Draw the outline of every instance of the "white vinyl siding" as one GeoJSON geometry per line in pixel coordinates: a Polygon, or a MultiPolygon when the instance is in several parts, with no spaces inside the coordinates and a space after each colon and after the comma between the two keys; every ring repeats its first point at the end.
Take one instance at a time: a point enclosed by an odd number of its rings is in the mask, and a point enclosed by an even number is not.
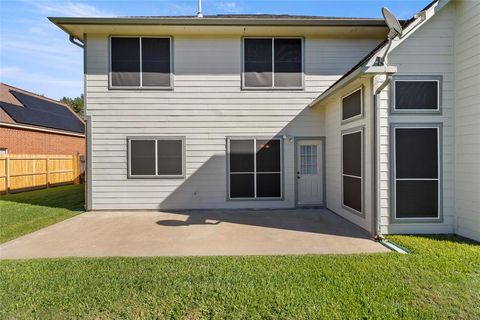
{"type": "Polygon", "coordinates": [[[372,211],[373,207],[372,196],[372,155],[373,150],[372,129],[372,106],[373,104],[371,86],[371,81],[367,78],[361,78],[348,85],[326,101],[324,106],[317,106],[314,108],[320,108],[325,110],[326,162],[326,204],[327,208],[368,231],[372,231],[372,211]],[[363,150],[362,195],[363,212],[361,214],[342,205],[343,200],[342,191],[342,137],[344,132],[356,131],[363,126],[363,138],[364,146],[363,150]],[[359,88],[363,87],[363,94],[364,98],[363,107],[363,117],[342,124],[342,98],[348,94],[359,88]]]}
{"type": "MultiPolygon", "coordinates": [[[[396,76],[420,77],[442,76],[441,114],[422,114],[418,113],[398,114],[390,114],[389,108],[390,104],[389,87],[385,88],[380,95],[379,110],[379,192],[379,209],[381,232],[386,233],[453,233],[455,221],[454,192],[454,155],[455,151],[454,132],[454,68],[453,64],[454,46],[454,7],[451,2],[445,6],[389,54],[389,64],[397,66],[398,70],[396,76]],[[390,123],[412,124],[417,123],[442,123],[442,170],[441,174],[443,186],[442,193],[442,206],[443,218],[441,222],[392,222],[392,215],[390,193],[391,178],[390,140],[390,123]]],[[[383,82],[384,76],[378,76],[375,80],[377,85],[383,82]]]]}
{"type": "Polygon", "coordinates": [[[455,196],[456,226],[455,233],[480,241],[480,104],[480,31],[480,1],[458,1],[454,3],[456,8],[455,41],[455,163],[455,196]]]}
{"type": "Polygon", "coordinates": [[[108,89],[108,35],[87,35],[86,80],[86,113],[91,117],[92,171],[92,209],[171,209],[260,208],[290,208],[295,206],[294,142],[284,139],[283,199],[271,201],[227,201],[226,137],[260,137],[271,138],[277,136],[325,136],[324,113],[319,108],[306,109],[307,105],[378,44],[380,39],[344,39],[304,38],[305,70],[305,91],[241,91],[241,36],[236,37],[216,36],[190,37],[173,34],[175,47],[173,61],[175,74],[173,91],[108,89]],[[186,136],[185,180],[177,179],[127,179],[127,149],[126,138],[136,136],[186,136]]]}

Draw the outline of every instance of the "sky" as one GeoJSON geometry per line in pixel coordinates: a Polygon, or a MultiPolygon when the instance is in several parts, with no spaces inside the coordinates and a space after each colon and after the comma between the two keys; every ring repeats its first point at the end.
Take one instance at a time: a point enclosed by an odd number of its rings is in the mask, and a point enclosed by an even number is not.
{"type": "MultiPolygon", "coordinates": [[[[64,97],[78,97],[83,91],[83,54],[82,49],[70,43],[66,34],[46,19],[50,16],[81,16],[98,17],[148,15],[195,15],[197,11],[197,0],[158,0],[154,1],[116,0],[65,1],[53,0],[0,0],[0,81],[30,91],[56,99],[64,97]]],[[[203,14],[239,14],[250,13],[291,14],[329,16],[381,18],[381,7],[386,6],[400,19],[408,19],[428,4],[431,0],[202,0],[203,14]]]]}

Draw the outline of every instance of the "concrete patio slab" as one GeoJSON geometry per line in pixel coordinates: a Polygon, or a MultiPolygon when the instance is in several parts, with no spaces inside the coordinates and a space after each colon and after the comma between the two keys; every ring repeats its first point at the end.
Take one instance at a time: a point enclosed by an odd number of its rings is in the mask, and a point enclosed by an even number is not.
{"type": "Polygon", "coordinates": [[[385,252],[390,251],[380,244],[371,240],[367,233],[355,225],[327,210],[311,209],[296,210],[249,211],[191,211],[171,213],[167,212],[93,212],[85,213],[6,243],[0,246],[0,259],[11,259],[61,257],[150,256],[244,255],[328,254],[338,254],[385,252]]]}

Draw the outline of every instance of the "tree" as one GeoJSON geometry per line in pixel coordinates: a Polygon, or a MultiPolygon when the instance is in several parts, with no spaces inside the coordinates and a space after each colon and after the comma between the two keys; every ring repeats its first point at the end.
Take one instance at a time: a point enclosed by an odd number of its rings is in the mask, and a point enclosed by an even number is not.
{"type": "Polygon", "coordinates": [[[75,98],[63,97],[60,101],[66,104],[76,113],[82,116],[83,115],[84,103],[84,96],[82,93],[80,96],[75,98]]]}

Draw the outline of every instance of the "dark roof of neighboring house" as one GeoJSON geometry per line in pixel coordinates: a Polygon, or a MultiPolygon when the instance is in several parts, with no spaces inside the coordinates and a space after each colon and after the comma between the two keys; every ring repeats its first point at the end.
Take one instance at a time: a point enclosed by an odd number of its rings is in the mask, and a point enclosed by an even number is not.
{"type": "Polygon", "coordinates": [[[41,96],[24,90],[0,83],[0,108],[16,123],[30,125],[79,133],[85,133],[85,126],[82,120],[66,105],[58,101],[41,96]]]}
{"type": "MultiPolygon", "coordinates": [[[[363,58],[348,71],[340,78],[329,87],[325,92],[327,91],[345,78],[351,74],[357,69],[367,62],[374,56],[376,55],[378,51],[384,47],[388,42],[388,39],[385,39],[381,42],[371,51],[363,58]]],[[[414,20],[415,22],[415,16],[407,20],[398,20],[401,24],[403,29],[404,29],[410,25],[414,20]]],[[[434,0],[427,5],[427,6],[420,10],[420,12],[427,10],[431,7],[436,3],[438,2],[438,0],[434,0]]]]}

